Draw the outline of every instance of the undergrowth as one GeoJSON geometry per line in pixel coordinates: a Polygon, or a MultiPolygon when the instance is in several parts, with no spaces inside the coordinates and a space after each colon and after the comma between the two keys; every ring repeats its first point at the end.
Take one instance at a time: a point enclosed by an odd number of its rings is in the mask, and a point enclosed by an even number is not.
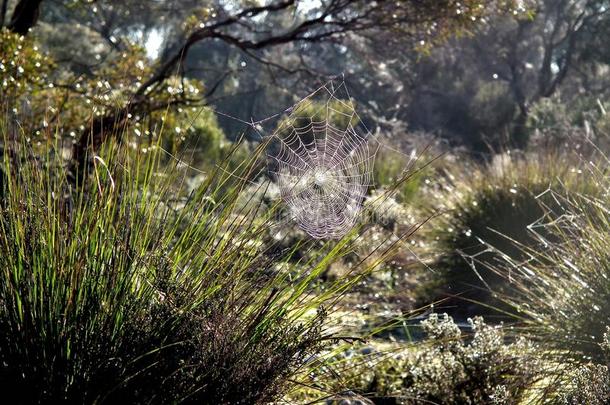
{"type": "Polygon", "coordinates": [[[319,391],[344,394],[338,398],[351,396],[370,399],[373,403],[392,404],[410,404],[431,403],[454,404],[480,404],[484,403],[515,404],[526,397],[527,390],[535,383],[537,363],[534,345],[522,338],[509,342],[502,327],[487,325],[481,317],[469,320],[471,334],[462,332],[452,318],[446,315],[433,314],[421,323],[426,338],[416,344],[389,344],[380,348],[362,345],[336,350],[324,364],[313,372],[319,391]]]}
{"type": "Polygon", "coordinates": [[[502,312],[503,303],[495,296],[509,292],[511,275],[491,270],[506,256],[516,261],[524,260],[527,256],[521,247],[525,246],[534,249],[542,248],[541,238],[553,239],[553,233],[539,225],[557,218],[563,214],[563,206],[553,195],[553,190],[563,190],[571,192],[598,195],[602,192],[598,184],[592,181],[583,170],[584,163],[566,153],[551,153],[541,152],[521,156],[513,154],[498,155],[491,163],[485,166],[466,162],[457,170],[449,170],[439,180],[441,188],[433,193],[429,210],[439,214],[429,229],[427,237],[433,245],[437,256],[430,265],[431,270],[427,275],[428,281],[419,290],[419,303],[423,304],[443,299],[442,308],[461,318],[478,314],[499,316],[502,312]]]}
{"type": "Polygon", "coordinates": [[[166,159],[158,147],[133,148],[111,143],[92,158],[88,177],[75,180],[67,173],[59,145],[50,142],[35,147],[5,137],[3,142],[0,240],[0,384],[5,398],[24,403],[72,402],[77,403],[256,403],[273,401],[290,387],[290,378],[335,335],[325,322],[339,298],[375,264],[358,265],[342,279],[318,289],[315,282],[331,263],[349,252],[355,233],[322,249],[323,254],[310,259],[294,259],[296,246],[276,250],[262,242],[278,206],[260,210],[259,204],[243,203],[242,189],[259,173],[263,144],[246,159],[228,169],[217,168],[204,176],[201,184],[188,191],[179,160],[166,159]],[[291,272],[281,271],[282,264],[292,261],[291,272]]]}

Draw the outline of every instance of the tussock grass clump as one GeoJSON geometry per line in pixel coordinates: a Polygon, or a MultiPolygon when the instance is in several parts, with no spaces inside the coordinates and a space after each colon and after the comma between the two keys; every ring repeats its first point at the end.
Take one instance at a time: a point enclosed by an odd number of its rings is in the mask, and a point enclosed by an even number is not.
{"type": "Polygon", "coordinates": [[[360,276],[358,267],[339,282],[326,284],[325,289],[313,295],[312,284],[334,260],[349,250],[351,235],[327,248],[320,258],[299,261],[290,273],[276,270],[291,259],[293,247],[268,255],[273,249],[261,242],[275,209],[259,210],[257,204],[238,203],[249,175],[255,173],[264,144],[230,176],[221,170],[209,174],[193,192],[184,192],[185,181],[173,165],[163,165],[157,148],[148,147],[146,152],[112,144],[95,156],[89,177],[73,181],[67,173],[54,145],[41,145],[34,155],[28,146],[5,140],[2,160],[3,184],[0,203],[0,384],[4,396],[25,403],[117,403],[253,403],[273,401],[289,387],[288,380],[333,334],[325,329],[326,312],[360,276]]]}
{"type": "Polygon", "coordinates": [[[543,239],[544,249],[530,249],[524,246],[519,246],[527,260],[517,261],[505,256],[495,269],[497,273],[513,275],[509,294],[502,297],[504,302],[511,306],[524,323],[524,331],[544,343],[564,360],[586,362],[591,360],[603,365],[607,360],[607,355],[601,347],[610,322],[610,207],[610,181],[608,160],[602,160],[595,164],[591,162],[584,176],[588,181],[596,184],[598,193],[557,192],[552,194],[566,210],[559,219],[542,224],[544,231],[554,237],[543,239]]]}
{"type": "Polygon", "coordinates": [[[539,224],[562,216],[563,208],[560,203],[551,193],[555,189],[599,193],[599,186],[591,182],[583,170],[582,163],[565,154],[540,153],[522,156],[508,154],[498,155],[488,166],[480,166],[472,163],[446,174],[441,181],[442,188],[434,198],[433,210],[443,213],[432,223],[429,238],[433,243],[437,258],[430,266],[436,272],[429,272],[429,281],[421,291],[421,303],[450,297],[443,305],[452,313],[461,316],[470,316],[474,314],[499,314],[491,307],[501,307],[502,303],[493,296],[506,292],[510,274],[501,274],[492,270],[506,255],[516,261],[525,259],[526,255],[520,246],[537,247],[541,245],[541,237],[554,238],[539,224]]]}

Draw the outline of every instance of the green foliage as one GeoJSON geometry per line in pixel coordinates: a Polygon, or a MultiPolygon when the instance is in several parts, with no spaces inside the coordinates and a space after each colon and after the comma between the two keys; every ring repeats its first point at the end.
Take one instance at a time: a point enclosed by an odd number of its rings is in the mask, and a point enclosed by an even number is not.
{"type": "Polygon", "coordinates": [[[422,76],[422,82],[431,82],[426,86],[422,84],[423,89],[414,96],[417,101],[409,106],[411,118],[409,124],[417,129],[421,128],[439,133],[443,137],[466,146],[470,150],[479,154],[489,154],[491,150],[499,150],[504,147],[516,115],[517,109],[509,87],[505,82],[489,78],[481,78],[476,68],[473,75],[469,70],[461,72],[462,67],[452,65],[440,54],[435,57],[421,63],[418,67],[422,76]],[[438,69],[438,64],[444,64],[444,69],[438,69]],[[429,91],[427,86],[434,88],[434,92],[429,91]]]}
{"type": "Polygon", "coordinates": [[[607,404],[610,400],[610,374],[607,366],[596,364],[589,364],[581,366],[570,376],[570,380],[559,397],[560,403],[567,405],[578,405],[582,404],[595,405],[602,405],[607,404]]]}
{"type": "MultiPolygon", "coordinates": [[[[68,69],[40,50],[44,38],[34,36],[22,37],[3,29],[0,33],[0,85],[3,89],[0,99],[0,107],[13,113],[15,118],[20,120],[23,131],[33,135],[74,138],[86,129],[85,124],[95,117],[110,116],[116,111],[127,106],[135,96],[141,84],[154,70],[143,47],[129,42],[124,43],[122,51],[110,50],[103,54],[87,55],[87,64],[93,58],[100,62],[90,66],[84,71],[68,69]]],[[[181,134],[180,126],[189,121],[193,115],[190,109],[173,107],[177,104],[194,105],[202,101],[203,84],[197,80],[172,76],[166,79],[162,88],[147,99],[146,111],[133,111],[133,131],[138,136],[153,140],[161,134],[181,134]]],[[[217,130],[217,123],[208,116],[208,121],[217,130]]],[[[72,61],[80,67],[86,61],[72,61]]],[[[167,142],[170,146],[176,142],[170,138],[167,142]]],[[[57,57],[66,56],[58,53],[57,57]]]]}
{"type": "Polygon", "coordinates": [[[251,152],[246,142],[232,142],[228,140],[219,125],[215,114],[212,109],[192,107],[189,114],[183,113],[184,117],[178,121],[173,134],[165,135],[163,141],[165,145],[165,149],[179,156],[192,156],[193,164],[209,173],[213,172],[217,164],[223,162],[225,169],[232,170],[237,168],[244,162],[249,161],[251,152]],[[187,124],[187,128],[181,128],[180,123],[187,124]]]}
{"type": "Polygon", "coordinates": [[[182,141],[182,148],[188,148],[199,149],[205,154],[206,158],[213,162],[221,161],[224,156],[222,151],[226,149],[229,142],[220,128],[219,128],[217,119],[213,111],[209,109],[197,109],[193,108],[192,115],[196,117],[189,122],[189,126],[186,130],[186,135],[182,141]]]}
{"type": "MultiPolygon", "coordinates": [[[[424,24],[423,28],[436,34],[429,42],[421,41],[417,49],[421,52],[428,54],[433,46],[445,41],[453,36],[459,37],[469,35],[472,33],[473,22],[484,22],[491,16],[499,14],[504,15],[517,16],[520,18],[528,18],[531,14],[531,1],[525,1],[503,0],[485,2],[478,0],[468,0],[455,3],[449,2],[439,2],[433,5],[426,5],[424,8],[428,14],[433,14],[437,7],[440,14],[445,14],[450,17],[439,27],[437,23],[433,21],[428,24],[424,24]]],[[[414,12],[418,11],[416,6],[414,12]]]]}
{"type": "MultiPolygon", "coordinates": [[[[39,38],[32,36],[22,37],[3,29],[0,33],[0,85],[3,89],[0,98],[0,108],[19,121],[23,132],[37,137],[76,138],[86,130],[85,124],[93,118],[108,115],[112,118],[113,112],[122,108],[134,97],[142,81],[153,72],[144,48],[131,43],[125,43],[123,52],[109,51],[100,62],[85,73],[69,70],[55,63],[49,55],[39,50],[39,38]]],[[[184,99],[202,101],[203,85],[200,81],[172,76],[165,80],[164,87],[149,98],[146,114],[132,113],[127,131],[122,124],[118,130],[124,142],[140,147],[146,148],[156,145],[161,133],[164,139],[159,143],[170,155],[175,155],[187,148],[196,149],[194,156],[198,165],[209,171],[219,162],[230,155],[231,148],[225,138],[212,110],[201,107],[173,107],[174,102],[184,99]]],[[[246,157],[245,148],[240,148],[238,153],[233,153],[234,168],[246,157]]]]}
{"type": "MultiPolygon", "coordinates": [[[[147,151],[109,144],[96,158],[91,179],[75,189],[70,182],[54,145],[41,146],[36,160],[31,158],[32,151],[26,144],[9,142],[5,137],[0,227],[0,385],[6,397],[29,403],[49,402],[172,403],[186,400],[205,403],[270,402],[287,389],[290,376],[310,356],[319,352],[326,306],[331,306],[361,275],[357,272],[311,296],[312,283],[337,258],[349,250],[349,238],[328,247],[316,260],[304,260],[289,274],[277,269],[295,253],[292,248],[270,256],[260,243],[274,211],[259,212],[255,207],[236,204],[246,181],[225,185],[229,177],[221,171],[209,177],[185,199],[180,191],[184,180],[171,166],[163,166],[158,147],[147,151]]],[[[245,176],[256,164],[264,147],[259,147],[238,171],[245,176]]]]}
{"type": "Polygon", "coordinates": [[[0,108],[15,108],[19,102],[25,102],[24,96],[30,96],[36,92],[49,87],[48,74],[53,68],[53,62],[41,52],[33,39],[24,37],[13,33],[4,28],[0,28],[0,108]]]}
{"type": "Polygon", "coordinates": [[[304,129],[308,132],[302,135],[304,143],[313,142],[313,136],[320,136],[320,134],[315,135],[311,126],[317,123],[322,123],[326,122],[338,131],[344,131],[350,126],[355,127],[359,122],[359,118],[354,113],[355,109],[352,101],[330,98],[327,103],[315,99],[311,100],[306,100],[296,106],[289,116],[282,119],[277,126],[276,133],[283,138],[289,135],[292,128],[304,129]]]}
{"type": "MultiPolygon", "coordinates": [[[[509,127],[515,116],[516,108],[512,99],[509,86],[506,83],[495,80],[493,81],[480,81],[476,86],[476,93],[470,105],[470,111],[472,111],[473,123],[474,126],[473,131],[479,133],[481,138],[478,140],[481,144],[486,143],[491,147],[497,148],[501,146],[499,136],[509,127]]],[[[478,146],[483,148],[483,145],[478,146]]]]}
{"type": "Polygon", "coordinates": [[[492,295],[506,292],[510,287],[510,274],[499,273],[492,270],[504,255],[516,261],[523,260],[528,256],[521,247],[526,246],[533,249],[540,245],[540,237],[552,238],[539,224],[558,218],[563,212],[561,206],[552,195],[551,190],[561,188],[576,191],[596,193],[602,192],[599,186],[582,172],[582,164],[562,154],[534,154],[520,158],[506,154],[500,155],[487,167],[480,167],[476,165],[460,166],[460,172],[451,172],[442,181],[444,190],[437,194],[432,208],[443,213],[434,223],[430,238],[434,240],[438,256],[431,267],[437,271],[429,274],[429,283],[421,289],[426,303],[447,296],[459,296],[448,301],[447,305],[459,304],[456,313],[469,316],[475,313],[493,313],[497,311],[481,307],[478,303],[495,307],[501,304],[492,295]],[[464,299],[475,301],[468,304],[464,299]]]}
{"type": "Polygon", "coordinates": [[[448,316],[440,319],[434,315],[422,323],[431,345],[430,349],[422,351],[416,355],[415,366],[407,386],[412,385],[407,392],[417,398],[450,404],[455,403],[478,403],[493,402],[499,393],[508,391],[510,397],[504,397],[500,403],[517,403],[529,381],[535,368],[530,344],[523,340],[508,345],[504,345],[504,334],[500,328],[487,326],[480,317],[470,321],[474,334],[472,341],[466,344],[460,339],[461,334],[459,329],[448,316]]]}
{"type": "Polygon", "coordinates": [[[542,99],[532,106],[527,123],[527,130],[531,136],[549,142],[557,142],[565,141],[567,137],[589,139],[600,145],[607,145],[610,139],[610,118],[607,112],[608,106],[608,100],[600,97],[583,97],[568,103],[564,102],[558,97],[542,99]]]}
{"type": "Polygon", "coordinates": [[[536,367],[533,346],[522,338],[510,344],[504,344],[505,336],[501,327],[486,325],[481,317],[469,321],[473,332],[472,336],[463,335],[459,328],[449,316],[434,314],[420,324],[428,337],[414,346],[405,348],[396,347],[386,352],[368,350],[341,356],[327,366],[332,368],[332,372],[326,371],[327,376],[335,375],[338,379],[330,389],[339,392],[348,389],[367,397],[376,398],[392,404],[417,404],[422,403],[467,404],[493,403],[516,404],[523,398],[527,388],[531,385],[536,367]]]}
{"type": "MultiPolygon", "coordinates": [[[[377,151],[373,173],[373,178],[377,186],[382,188],[389,187],[395,188],[394,192],[396,196],[396,200],[401,203],[412,203],[416,198],[424,180],[433,173],[431,168],[425,168],[418,170],[414,167],[415,159],[414,155],[409,158],[403,154],[396,151],[386,149],[382,147],[377,151]],[[407,180],[397,184],[398,181],[406,175],[410,170],[413,174],[407,180]]],[[[423,162],[426,159],[420,157],[423,162]]]]}

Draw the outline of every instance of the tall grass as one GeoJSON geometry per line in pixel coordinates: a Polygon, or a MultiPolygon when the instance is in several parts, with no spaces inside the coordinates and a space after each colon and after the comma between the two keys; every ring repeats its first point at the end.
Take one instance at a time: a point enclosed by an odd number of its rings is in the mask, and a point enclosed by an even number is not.
{"type": "Polygon", "coordinates": [[[564,211],[556,219],[542,222],[539,227],[544,232],[536,232],[535,236],[540,239],[544,247],[540,249],[532,249],[522,245],[517,246],[527,258],[521,261],[513,260],[506,255],[494,270],[503,274],[511,273],[513,277],[509,295],[504,295],[503,300],[508,303],[524,324],[524,332],[542,342],[563,361],[604,363],[608,361],[607,354],[601,348],[610,323],[610,166],[607,158],[588,162],[588,169],[581,174],[587,181],[596,185],[597,192],[575,192],[564,189],[553,190],[552,195],[564,211]]]}
{"type": "Polygon", "coordinates": [[[421,302],[450,297],[445,303],[448,310],[459,316],[471,316],[475,314],[498,315],[498,311],[490,307],[502,307],[502,302],[493,296],[510,290],[511,273],[501,274],[493,269],[506,256],[516,261],[523,260],[527,257],[520,245],[535,249],[540,247],[540,236],[552,237],[549,232],[539,225],[541,221],[550,221],[563,213],[561,203],[553,197],[552,191],[560,188],[576,193],[591,193],[599,195],[600,187],[583,173],[583,163],[568,153],[537,152],[521,156],[508,154],[499,155],[489,164],[484,166],[466,162],[459,165],[457,170],[449,170],[440,181],[442,188],[436,192],[432,199],[432,209],[441,214],[435,222],[428,236],[433,242],[437,255],[431,267],[437,271],[429,273],[429,280],[422,292],[421,302]]]}
{"type": "MultiPolygon", "coordinates": [[[[320,257],[293,260],[297,247],[273,249],[266,238],[279,205],[263,210],[254,199],[244,204],[243,190],[258,173],[265,145],[259,145],[248,160],[229,170],[219,169],[207,174],[202,184],[189,193],[177,158],[165,163],[157,146],[133,149],[125,145],[109,144],[93,158],[92,172],[74,183],[66,171],[58,145],[51,142],[35,147],[11,140],[4,127],[0,229],[0,382],[4,397],[25,403],[58,402],[99,403],[151,403],[193,402],[217,404],[270,402],[288,389],[290,377],[335,334],[326,327],[326,317],[344,293],[378,262],[357,265],[343,279],[315,291],[315,281],[333,261],[348,253],[357,236],[355,231],[336,243],[326,245],[320,257]],[[292,271],[282,271],[283,264],[290,262],[292,271]]],[[[391,251],[385,248],[378,260],[391,251]]]]}

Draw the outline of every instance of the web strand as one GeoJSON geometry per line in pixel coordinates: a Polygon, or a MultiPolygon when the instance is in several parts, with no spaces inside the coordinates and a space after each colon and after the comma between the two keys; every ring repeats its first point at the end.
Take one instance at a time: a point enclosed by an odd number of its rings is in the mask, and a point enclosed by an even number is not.
{"type": "Polygon", "coordinates": [[[372,182],[374,158],[378,149],[369,146],[370,132],[358,126],[360,122],[348,93],[344,92],[344,98],[338,97],[338,91],[346,89],[343,82],[337,86],[331,81],[292,107],[288,116],[281,121],[276,131],[271,135],[272,141],[268,153],[270,160],[269,172],[275,177],[280,190],[280,195],[298,226],[315,239],[338,239],[348,233],[358,220],[365,197],[372,182]]]}
{"type": "Polygon", "coordinates": [[[312,237],[318,239],[338,239],[348,233],[357,222],[362,213],[364,200],[373,182],[373,170],[377,152],[383,147],[410,158],[410,163],[414,157],[381,142],[370,132],[356,111],[342,74],[326,83],[294,105],[279,113],[263,119],[247,121],[214,109],[209,106],[204,107],[219,115],[244,124],[255,132],[263,143],[268,141],[267,155],[268,159],[267,170],[278,186],[282,202],[288,209],[290,218],[303,230],[312,237]],[[280,118],[277,128],[271,135],[263,135],[262,124],[280,118]]]}

